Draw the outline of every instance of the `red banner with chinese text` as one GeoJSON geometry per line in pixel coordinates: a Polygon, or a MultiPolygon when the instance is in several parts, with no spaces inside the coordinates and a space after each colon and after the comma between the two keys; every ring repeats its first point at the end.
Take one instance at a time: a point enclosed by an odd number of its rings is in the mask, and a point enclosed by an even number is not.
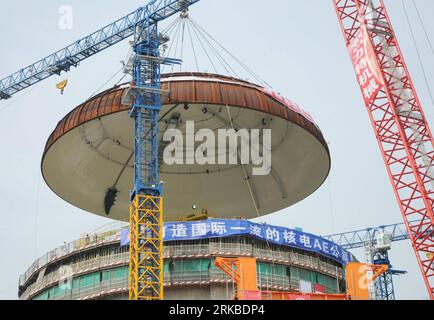
{"type": "Polygon", "coordinates": [[[361,27],[356,37],[353,38],[348,47],[356,73],[358,83],[359,83],[364,99],[366,105],[369,105],[377,96],[384,84],[381,74],[377,64],[375,55],[373,50],[365,27],[361,27]]]}

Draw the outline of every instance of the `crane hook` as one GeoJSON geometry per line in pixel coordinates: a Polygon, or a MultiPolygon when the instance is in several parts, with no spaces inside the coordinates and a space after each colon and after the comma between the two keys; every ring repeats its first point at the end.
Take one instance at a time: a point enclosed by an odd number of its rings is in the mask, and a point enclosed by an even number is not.
{"type": "Polygon", "coordinates": [[[57,84],[56,87],[58,89],[61,91],[61,95],[65,94],[64,93],[64,91],[68,83],[68,80],[67,79],[57,84]]]}

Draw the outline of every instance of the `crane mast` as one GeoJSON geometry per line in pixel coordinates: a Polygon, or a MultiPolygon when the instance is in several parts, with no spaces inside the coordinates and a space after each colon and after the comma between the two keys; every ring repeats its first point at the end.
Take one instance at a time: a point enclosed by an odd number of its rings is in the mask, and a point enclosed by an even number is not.
{"type": "Polygon", "coordinates": [[[371,283],[371,290],[376,300],[395,300],[395,293],[393,281],[393,276],[405,274],[405,271],[396,270],[393,268],[389,259],[389,250],[391,250],[392,242],[408,240],[409,236],[404,223],[398,223],[400,224],[385,225],[374,228],[370,228],[325,236],[324,237],[348,250],[358,248],[365,248],[365,252],[367,257],[367,263],[373,265],[387,265],[388,269],[376,279],[376,281],[371,283]]]}
{"type": "Polygon", "coordinates": [[[161,59],[159,53],[158,29],[157,24],[151,26],[148,20],[145,26],[137,27],[133,49],[134,53],[131,59],[132,67],[133,81],[126,97],[133,102],[130,116],[135,120],[134,141],[134,188],[131,195],[130,218],[130,233],[131,237],[130,252],[130,267],[129,296],[130,300],[158,300],[163,299],[163,237],[162,233],[163,223],[163,208],[162,187],[159,180],[158,157],[158,116],[161,106],[160,77],[160,67],[161,59]]]}
{"type": "Polygon", "coordinates": [[[434,299],[434,182],[433,166],[434,162],[434,141],[421,105],[400,48],[383,0],[334,0],[335,8],[349,52],[352,58],[364,99],[393,188],[427,288],[431,299],[434,299]]]}
{"type": "MultiPolygon", "coordinates": [[[[130,300],[164,300],[163,282],[163,228],[163,186],[159,179],[159,173],[158,118],[162,103],[163,94],[160,83],[160,64],[180,64],[180,60],[161,57],[159,52],[161,38],[158,29],[158,22],[153,22],[154,10],[149,10],[143,24],[136,26],[133,45],[133,54],[126,69],[132,73],[133,80],[124,100],[133,104],[130,115],[134,120],[134,188],[131,194],[130,217],[130,259],[129,296],[130,300]]],[[[194,1],[176,1],[178,11],[185,11],[194,1]]],[[[153,5],[159,1],[151,1],[149,6],[153,5]]]]}
{"type": "MultiPolygon", "coordinates": [[[[402,214],[408,235],[411,240],[430,298],[434,298],[434,141],[401,51],[383,0],[333,0],[334,5],[364,98],[366,107],[402,214]]],[[[125,70],[132,75],[133,80],[124,101],[132,106],[130,116],[135,120],[134,135],[134,187],[131,193],[130,220],[130,300],[163,300],[163,188],[159,179],[158,156],[158,114],[161,108],[163,92],[160,86],[160,64],[179,64],[179,60],[161,57],[159,50],[162,39],[158,31],[158,22],[184,10],[200,0],[150,0],[147,5],[62,49],[24,68],[0,81],[0,100],[9,99],[15,94],[49,77],[68,71],[90,57],[132,36],[133,54],[125,70]]]]}
{"type": "MultiPolygon", "coordinates": [[[[123,103],[132,104],[130,116],[134,119],[134,187],[131,194],[130,217],[131,238],[130,249],[130,267],[129,296],[131,300],[159,300],[164,298],[163,287],[163,195],[162,185],[159,179],[158,156],[158,114],[161,108],[161,97],[164,93],[160,89],[160,64],[179,64],[180,60],[161,57],[159,50],[161,37],[158,31],[158,22],[187,9],[200,0],[150,0],[147,5],[62,49],[24,68],[0,81],[0,100],[9,99],[15,94],[51,76],[67,72],[73,67],[77,67],[80,62],[134,35],[132,43],[133,54],[125,70],[132,75],[133,80],[123,103]]],[[[109,192],[114,202],[118,191],[110,188],[109,192]]]]}

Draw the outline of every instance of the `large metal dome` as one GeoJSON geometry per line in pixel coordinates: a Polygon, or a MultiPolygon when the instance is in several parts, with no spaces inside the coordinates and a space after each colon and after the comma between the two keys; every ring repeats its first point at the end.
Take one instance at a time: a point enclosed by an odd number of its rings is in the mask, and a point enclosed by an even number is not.
{"type": "MultiPolygon", "coordinates": [[[[160,134],[176,120],[176,127],[184,132],[186,120],[194,120],[196,129],[206,128],[214,130],[231,127],[231,123],[238,128],[256,129],[272,128],[272,170],[270,176],[248,176],[248,183],[242,165],[168,165],[160,163],[161,179],[164,183],[165,219],[171,220],[192,214],[192,205],[207,209],[213,217],[230,218],[236,216],[251,218],[257,217],[255,202],[260,215],[269,214],[292,205],[312,194],[326,179],[331,165],[328,147],[320,131],[311,118],[294,104],[254,84],[225,76],[197,73],[179,73],[162,76],[162,88],[170,93],[164,100],[164,105],[160,114],[160,134]]],[[[56,194],[66,201],[86,211],[105,216],[104,199],[107,190],[115,185],[119,192],[117,200],[110,213],[112,219],[129,221],[129,196],[133,181],[133,121],[129,116],[130,106],[122,104],[128,86],[119,86],[104,92],[77,107],[61,121],[48,140],[42,161],[42,171],[45,181],[56,194]]],[[[252,172],[248,166],[246,172],[252,172]]]]}

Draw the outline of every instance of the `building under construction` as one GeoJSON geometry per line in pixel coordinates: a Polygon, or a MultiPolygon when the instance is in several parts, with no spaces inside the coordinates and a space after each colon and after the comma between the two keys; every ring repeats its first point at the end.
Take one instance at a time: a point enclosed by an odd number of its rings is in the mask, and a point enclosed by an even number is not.
{"type": "MultiPolygon", "coordinates": [[[[235,225],[247,225],[252,226],[247,233],[226,231],[227,236],[214,237],[210,235],[191,240],[166,241],[164,249],[164,276],[165,298],[171,300],[231,300],[235,297],[236,283],[215,265],[215,259],[222,257],[246,257],[256,259],[256,276],[259,289],[265,292],[288,292],[312,294],[313,293],[331,295],[346,293],[346,285],[344,268],[349,259],[354,259],[348,252],[328,241],[300,231],[264,225],[257,225],[242,221],[210,219],[205,223],[209,226],[213,223],[228,229],[235,225]],[[267,230],[295,236],[297,245],[278,244],[265,239],[267,230]],[[322,249],[301,249],[304,245],[298,241],[303,238],[314,243],[321,240],[322,249]],[[256,230],[257,236],[251,234],[251,230],[256,230]]],[[[20,299],[43,300],[57,300],[124,299],[128,299],[129,248],[122,238],[122,231],[117,230],[91,234],[48,253],[34,263],[20,279],[19,294],[20,299]]],[[[194,239],[188,235],[191,228],[205,222],[166,224],[167,238],[174,239],[172,231],[186,226],[186,238],[194,239]]]]}
{"type": "MultiPolygon", "coordinates": [[[[0,99],[9,99],[16,93],[54,75],[69,71],[81,62],[123,40],[131,38],[132,54],[124,63],[123,71],[131,81],[102,92],[79,105],[61,120],[48,139],[41,164],[43,178],[54,193],[67,202],[87,212],[131,224],[127,235],[120,231],[91,235],[52,252],[36,262],[20,279],[20,299],[67,299],[126,298],[133,300],[190,299],[233,299],[257,294],[270,296],[308,294],[308,298],[369,299],[368,288],[357,288],[356,269],[360,267],[346,251],[330,241],[300,231],[252,223],[247,221],[283,210],[305,199],[317,190],[326,180],[331,168],[330,151],[321,131],[311,116],[297,105],[266,86],[230,76],[204,72],[173,72],[173,67],[182,61],[164,54],[170,37],[158,30],[159,23],[177,14],[182,26],[189,17],[188,8],[200,0],[164,0],[154,1],[71,45],[0,81],[0,99]],[[206,129],[211,136],[224,129],[233,133],[235,144],[204,145],[205,134],[198,140],[195,132],[206,129]],[[167,141],[164,134],[171,130],[181,132],[181,155],[176,154],[174,163],[168,163],[166,151],[173,143],[167,141]],[[256,136],[257,145],[246,154],[254,160],[245,164],[242,146],[247,144],[243,132],[263,132],[272,131],[270,138],[256,136]],[[196,218],[196,208],[202,208],[216,219],[196,218]],[[242,274],[241,263],[249,264],[249,275],[242,274]],[[172,72],[163,75],[162,66],[172,66],[172,72]],[[254,174],[259,165],[267,174],[254,174]],[[189,123],[195,123],[195,131],[189,132],[189,123]],[[208,161],[196,162],[198,154],[208,161]],[[213,156],[226,161],[216,163],[213,156]]],[[[431,171],[434,165],[434,141],[402,55],[383,0],[333,0],[336,11],[390,179],[430,297],[434,300],[434,215],[431,171]]],[[[369,267],[374,274],[372,280],[392,267],[387,258],[369,267]]],[[[63,94],[67,84],[66,79],[57,85],[63,94]]],[[[192,26],[203,31],[193,22],[192,26]]]]}
{"type": "MultiPolygon", "coordinates": [[[[236,216],[245,219],[256,218],[288,207],[304,199],[318,189],[328,176],[331,163],[328,147],[320,130],[310,115],[296,104],[261,86],[231,77],[213,74],[183,72],[161,76],[161,90],[166,92],[158,121],[158,135],[159,147],[158,164],[165,191],[164,221],[188,220],[195,208],[202,208],[213,217],[227,219],[236,216]],[[201,142],[194,138],[191,147],[187,143],[181,148],[185,155],[186,164],[166,164],[163,153],[168,144],[162,137],[169,130],[179,130],[185,140],[192,138],[187,126],[189,122],[196,124],[195,132],[205,128],[214,134],[221,129],[231,130],[236,134],[242,130],[270,130],[270,146],[265,151],[263,139],[257,150],[260,155],[270,152],[269,174],[254,175],[255,163],[197,163],[193,158],[201,147],[201,142]]],[[[120,85],[97,95],[76,108],[61,120],[48,140],[42,160],[43,177],[51,189],[64,200],[86,211],[118,220],[131,221],[125,210],[131,200],[130,188],[135,169],[133,123],[130,119],[130,85],[120,85]]],[[[177,242],[181,238],[166,242],[164,272],[165,298],[229,298],[235,296],[224,273],[215,268],[213,258],[219,255],[235,257],[242,256],[257,258],[257,274],[259,286],[286,291],[299,291],[300,280],[316,284],[322,291],[336,294],[345,291],[342,267],[348,259],[344,253],[332,244],[323,245],[306,236],[283,231],[279,234],[277,229],[255,233],[260,239],[249,239],[250,233],[234,237],[212,233],[215,228],[211,225],[204,231],[214,239],[177,242]],[[338,263],[324,257],[333,247],[335,255],[330,258],[341,259],[338,263]]],[[[65,298],[112,296],[123,297],[127,289],[127,265],[131,254],[114,240],[109,244],[98,244],[90,250],[74,249],[70,257],[42,266],[42,273],[33,274],[21,282],[20,296],[24,298],[47,297],[51,283],[59,280],[58,268],[68,264],[73,266],[75,276],[88,266],[88,270],[72,283],[73,291],[61,291],[51,288],[65,298]],[[81,290],[81,281],[90,286],[81,290]],[[110,279],[117,275],[118,279],[111,284],[110,279]]],[[[235,149],[228,144],[221,151],[220,144],[211,152],[227,159],[235,149]]],[[[131,225],[131,234],[136,237],[148,227],[131,225]]],[[[149,203],[158,203],[157,198],[150,198],[149,203]]],[[[148,243],[143,238],[140,243],[148,243]]],[[[314,289],[303,289],[308,292],[314,289]]]]}

